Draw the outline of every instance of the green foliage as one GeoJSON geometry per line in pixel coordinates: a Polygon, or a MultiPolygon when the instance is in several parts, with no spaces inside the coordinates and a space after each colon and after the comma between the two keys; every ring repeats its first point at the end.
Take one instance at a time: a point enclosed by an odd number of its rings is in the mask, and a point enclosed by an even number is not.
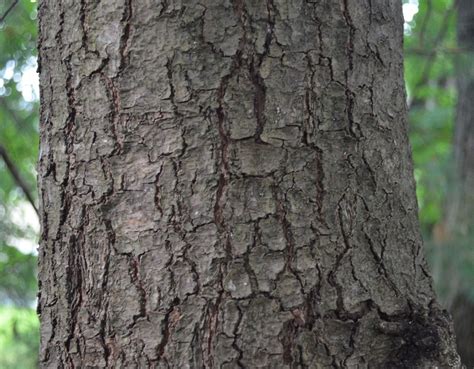
{"type": "MultiPolygon", "coordinates": [[[[38,99],[34,92],[36,51],[35,47],[37,34],[36,19],[36,3],[29,0],[20,0],[0,25],[0,145],[8,154],[35,199],[36,197],[36,174],[35,169],[38,152],[38,99]]],[[[22,239],[34,240],[37,236],[22,218],[15,220],[14,212],[25,203],[24,195],[0,157],[0,301],[14,302],[21,305],[31,304],[36,293],[35,270],[35,256],[23,254],[14,248],[15,241],[22,239]]],[[[5,0],[0,6],[0,16],[13,3],[5,0]]]]}
{"type": "MultiPolygon", "coordinates": [[[[23,0],[18,3],[8,15],[4,23],[0,25],[0,143],[14,160],[24,179],[31,189],[35,188],[35,169],[37,155],[38,129],[38,99],[30,95],[28,86],[24,86],[25,78],[21,79],[26,73],[30,74],[35,65],[37,28],[34,20],[36,16],[36,4],[28,0],[23,0]],[[29,101],[25,100],[23,94],[27,96],[29,101]]],[[[17,203],[24,199],[1,161],[0,168],[0,204],[6,204],[17,203]]],[[[4,1],[0,11],[1,15],[11,1],[4,1]]]]}
{"type": "MultiPolygon", "coordinates": [[[[34,231],[27,225],[17,208],[25,206],[25,197],[0,156],[0,369],[31,369],[37,367],[37,356],[39,340],[38,319],[35,312],[31,307],[34,303],[37,288],[36,275],[36,255],[22,253],[14,245],[20,240],[29,240],[33,243],[37,236],[34,231]]],[[[35,47],[37,34],[36,19],[36,3],[29,0],[20,0],[0,25],[0,145],[8,154],[35,199],[36,175],[35,169],[38,152],[38,99],[31,85],[34,81],[35,75],[36,52],[35,47]]],[[[0,2],[0,17],[5,11],[11,4],[13,0],[8,0],[0,2]]]]}
{"type": "Polygon", "coordinates": [[[37,354],[39,347],[39,324],[36,312],[32,309],[26,308],[0,307],[0,368],[5,369],[30,369],[37,368],[37,354]]]}
{"type": "Polygon", "coordinates": [[[437,239],[433,235],[433,229],[437,224],[439,229],[443,229],[448,191],[455,191],[456,184],[451,182],[453,175],[452,171],[453,134],[455,119],[456,93],[455,84],[456,72],[466,56],[458,48],[456,40],[456,9],[454,0],[419,0],[419,11],[411,23],[411,29],[405,38],[405,75],[409,101],[410,140],[412,145],[417,185],[417,195],[420,208],[420,218],[426,241],[426,248],[437,292],[443,302],[449,304],[459,292],[474,301],[474,250],[472,246],[474,235],[465,238],[437,239]]]}
{"type": "Polygon", "coordinates": [[[449,189],[447,179],[451,153],[456,95],[454,79],[455,75],[456,38],[455,31],[455,9],[453,0],[420,0],[418,12],[410,24],[410,31],[406,33],[405,42],[405,76],[409,102],[410,138],[413,150],[413,156],[415,167],[415,176],[417,183],[417,194],[420,207],[420,218],[423,229],[426,234],[430,234],[433,226],[441,220],[444,209],[444,200],[449,189]]]}
{"type": "Polygon", "coordinates": [[[35,298],[37,285],[36,284],[36,257],[30,254],[25,254],[21,252],[16,248],[11,246],[0,246],[0,277],[2,290],[0,295],[0,299],[12,302],[19,306],[28,306],[35,298]]]}

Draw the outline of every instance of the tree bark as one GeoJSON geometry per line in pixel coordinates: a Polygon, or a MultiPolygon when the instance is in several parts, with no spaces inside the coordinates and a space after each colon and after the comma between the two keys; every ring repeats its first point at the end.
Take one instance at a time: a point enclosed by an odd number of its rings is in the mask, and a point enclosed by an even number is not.
{"type": "Polygon", "coordinates": [[[41,368],[401,368],[458,367],[450,318],[437,305],[422,253],[407,125],[402,53],[403,21],[400,0],[246,1],[103,1],[41,0],[40,9],[41,151],[39,165],[42,227],[40,261],[41,368]]]}

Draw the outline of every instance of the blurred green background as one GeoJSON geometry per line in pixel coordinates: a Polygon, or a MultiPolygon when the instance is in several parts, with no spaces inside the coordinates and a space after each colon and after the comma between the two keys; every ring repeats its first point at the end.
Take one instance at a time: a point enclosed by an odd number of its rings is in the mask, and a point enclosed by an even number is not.
{"type": "MultiPolygon", "coordinates": [[[[460,314],[464,331],[459,334],[459,346],[473,347],[474,277],[474,253],[469,232],[456,232],[446,221],[459,177],[453,146],[456,121],[457,87],[456,80],[460,74],[459,59],[473,57],[457,40],[457,7],[472,0],[405,0],[403,7],[405,19],[405,74],[408,97],[410,133],[414,161],[421,223],[436,288],[443,303],[456,317],[460,314]]],[[[0,23],[0,369],[22,369],[35,368],[39,343],[38,322],[35,311],[36,299],[36,243],[39,231],[38,220],[34,205],[37,201],[35,178],[35,168],[38,152],[38,81],[36,73],[37,3],[33,0],[5,0],[0,5],[0,23]]],[[[465,363],[474,366],[468,353],[463,353],[465,363]]],[[[473,155],[465,160],[474,161],[473,155]]],[[[467,219],[472,225],[473,219],[467,219]]]]}

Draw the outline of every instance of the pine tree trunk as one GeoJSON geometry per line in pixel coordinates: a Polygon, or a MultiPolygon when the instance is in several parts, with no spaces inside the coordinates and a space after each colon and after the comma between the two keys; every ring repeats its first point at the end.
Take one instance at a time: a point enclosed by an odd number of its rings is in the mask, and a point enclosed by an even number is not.
{"type": "Polygon", "coordinates": [[[449,317],[437,307],[423,257],[407,131],[402,59],[403,20],[400,0],[371,1],[323,0],[318,1],[240,0],[100,1],[42,0],[40,5],[41,145],[39,168],[42,222],[40,260],[41,368],[401,368],[456,367],[458,363],[449,317]]]}

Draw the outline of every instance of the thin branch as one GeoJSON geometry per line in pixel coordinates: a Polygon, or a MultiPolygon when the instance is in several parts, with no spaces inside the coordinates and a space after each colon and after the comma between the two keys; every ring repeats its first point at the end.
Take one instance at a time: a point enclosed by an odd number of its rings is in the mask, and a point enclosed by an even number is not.
{"type": "Polygon", "coordinates": [[[467,50],[469,49],[458,47],[452,47],[448,48],[440,48],[433,50],[426,49],[422,48],[407,48],[404,53],[408,56],[416,55],[419,56],[425,56],[430,57],[433,53],[438,54],[448,54],[455,55],[462,54],[469,51],[467,50]]]}
{"type": "Polygon", "coordinates": [[[39,217],[39,213],[34,201],[34,199],[27,185],[21,177],[18,169],[10,158],[7,152],[4,147],[0,145],[0,156],[2,158],[15,181],[17,185],[21,188],[29,202],[30,202],[39,217]]]}
{"type": "Polygon", "coordinates": [[[419,41],[420,47],[423,47],[425,42],[424,38],[427,25],[431,16],[433,6],[432,1],[433,0],[427,0],[427,10],[424,18],[420,28],[419,37],[419,41]]]}
{"type": "Polygon", "coordinates": [[[4,13],[0,18],[0,23],[2,23],[17,4],[19,0],[14,0],[11,4],[6,10],[4,13]]]}

